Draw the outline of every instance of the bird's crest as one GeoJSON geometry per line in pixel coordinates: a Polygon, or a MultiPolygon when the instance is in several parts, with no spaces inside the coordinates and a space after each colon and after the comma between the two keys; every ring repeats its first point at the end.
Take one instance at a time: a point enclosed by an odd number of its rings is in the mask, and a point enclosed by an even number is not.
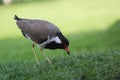
{"type": "Polygon", "coordinates": [[[15,20],[21,20],[21,18],[19,18],[16,14],[14,17],[15,20]]]}

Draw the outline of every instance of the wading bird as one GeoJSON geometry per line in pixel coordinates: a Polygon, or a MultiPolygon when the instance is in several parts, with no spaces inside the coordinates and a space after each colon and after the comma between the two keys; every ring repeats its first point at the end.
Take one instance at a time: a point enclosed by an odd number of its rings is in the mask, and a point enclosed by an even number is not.
{"type": "Polygon", "coordinates": [[[42,52],[42,49],[52,49],[50,50],[59,49],[64,49],[68,54],[69,55],[70,55],[68,47],[69,46],[69,42],[66,37],[63,36],[63,35],[57,26],[49,22],[44,20],[32,19],[33,20],[29,19],[19,18],[19,17],[15,15],[14,19],[17,21],[16,23],[18,27],[21,31],[24,37],[26,37],[26,38],[31,40],[32,42],[32,47],[34,52],[35,58],[38,64],[39,64],[38,58],[36,54],[36,52],[34,46],[36,44],[38,45],[40,49],[42,54],[45,56],[49,63],[52,63],[49,58],[45,55],[46,54],[42,52]]]}

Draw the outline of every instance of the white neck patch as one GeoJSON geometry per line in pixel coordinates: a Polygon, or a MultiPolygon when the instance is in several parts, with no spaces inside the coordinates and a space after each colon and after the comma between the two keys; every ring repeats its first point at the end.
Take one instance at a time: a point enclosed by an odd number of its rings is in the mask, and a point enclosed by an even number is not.
{"type": "Polygon", "coordinates": [[[62,42],[59,38],[58,36],[54,37],[50,40],[50,42],[55,41],[57,43],[62,43],[62,42]]]}
{"type": "Polygon", "coordinates": [[[46,41],[42,43],[37,45],[41,48],[41,49],[45,47],[45,45],[53,41],[55,41],[57,43],[61,44],[63,42],[58,38],[60,37],[56,36],[50,39],[49,36],[48,37],[47,41],[46,41]]]}

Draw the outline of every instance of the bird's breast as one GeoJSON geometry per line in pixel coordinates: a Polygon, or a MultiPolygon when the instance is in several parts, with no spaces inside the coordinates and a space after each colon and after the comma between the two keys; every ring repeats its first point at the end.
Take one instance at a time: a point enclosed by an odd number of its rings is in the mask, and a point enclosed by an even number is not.
{"type": "Polygon", "coordinates": [[[51,39],[48,35],[48,39],[42,43],[37,45],[41,48],[41,49],[47,47],[45,46],[50,44],[51,45],[58,44],[62,44],[62,42],[59,38],[58,36],[52,37],[51,39]]]}

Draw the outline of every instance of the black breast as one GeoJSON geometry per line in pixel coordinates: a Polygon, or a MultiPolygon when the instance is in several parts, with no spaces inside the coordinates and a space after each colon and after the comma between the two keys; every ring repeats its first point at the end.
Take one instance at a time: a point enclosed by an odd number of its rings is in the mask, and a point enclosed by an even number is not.
{"type": "Polygon", "coordinates": [[[59,44],[54,41],[52,42],[51,42],[44,47],[47,49],[64,49],[64,46],[61,44],[59,44]]]}

